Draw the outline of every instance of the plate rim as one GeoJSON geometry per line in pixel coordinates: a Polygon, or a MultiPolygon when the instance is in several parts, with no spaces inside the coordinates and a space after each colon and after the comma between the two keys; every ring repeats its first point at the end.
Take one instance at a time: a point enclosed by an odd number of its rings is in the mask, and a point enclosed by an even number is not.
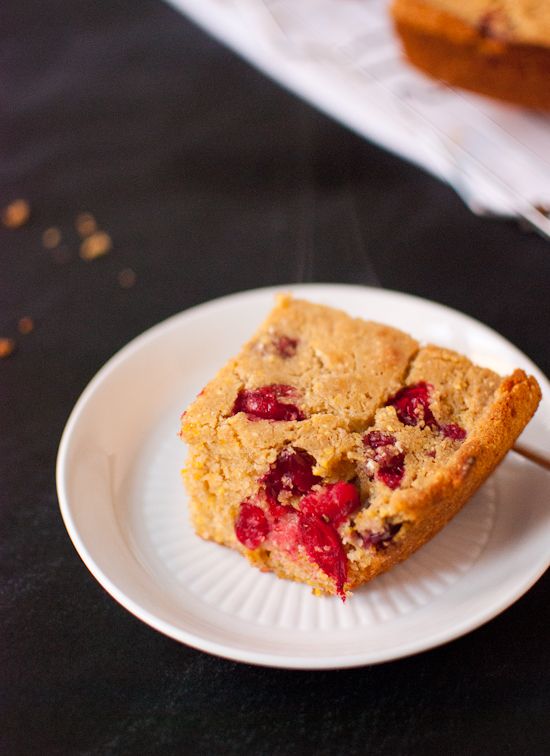
{"type": "Polygon", "coordinates": [[[71,441],[82,412],[97,390],[120,364],[167,329],[173,327],[180,321],[235,300],[251,299],[286,292],[307,296],[307,290],[325,289],[335,293],[352,290],[363,295],[373,294],[394,296],[407,300],[412,305],[420,303],[459,316],[521,355],[526,364],[542,379],[543,396],[550,392],[550,384],[538,366],[514,344],[482,322],[460,311],[435,301],[397,290],[355,284],[321,283],[293,283],[243,290],[202,302],[172,315],[134,337],[106,361],[87,384],[74,405],[61,435],[56,462],[56,482],[60,512],[69,536],[77,553],[89,571],[109,595],[134,616],[164,635],[198,650],[227,659],[265,667],[304,670],[325,670],[351,668],[388,662],[414,655],[446,644],[474,630],[493,619],[512,605],[531,588],[546,571],[550,562],[543,554],[512,592],[489,603],[462,622],[402,644],[390,653],[385,649],[374,653],[368,648],[360,654],[345,656],[331,655],[306,658],[296,655],[247,650],[204,638],[156,616],[131,598],[101,569],[84,543],[72,515],[70,500],[67,489],[67,462],[71,441]]]}

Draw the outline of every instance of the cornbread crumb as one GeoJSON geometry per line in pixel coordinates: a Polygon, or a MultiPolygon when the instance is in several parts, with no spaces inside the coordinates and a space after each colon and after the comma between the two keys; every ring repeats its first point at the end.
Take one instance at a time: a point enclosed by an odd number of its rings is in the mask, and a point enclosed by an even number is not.
{"type": "Polygon", "coordinates": [[[75,221],[75,227],[79,235],[83,238],[90,236],[97,230],[97,223],[93,215],[88,212],[82,212],[77,215],[75,221]]]}
{"type": "Polygon", "coordinates": [[[34,330],[34,322],[32,318],[28,316],[23,316],[25,317],[20,318],[18,322],[18,329],[19,333],[23,335],[27,335],[34,330]]]}
{"type": "Polygon", "coordinates": [[[16,229],[26,224],[30,216],[30,204],[25,199],[17,199],[12,202],[2,210],[2,222],[5,227],[11,229],[16,229]]]}
{"type": "Polygon", "coordinates": [[[5,337],[1,337],[0,340],[0,360],[8,357],[14,352],[16,344],[14,339],[5,337]]]}
{"type": "Polygon", "coordinates": [[[61,231],[56,227],[50,227],[43,232],[42,237],[42,244],[45,249],[53,249],[59,246],[61,241],[62,237],[61,231]]]}
{"type": "Polygon", "coordinates": [[[128,289],[133,287],[135,285],[137,278],[135,271],[130,268],[125,268],[120,271],[117,275],[117,279],[120,287],[124,289],[128,289]]]}
{"type": "Polygon", "coordinates": [[[84,240],[80,246],[80,256],[83,260],[90,261],[103,256],[109,252],[112,247],[112,241],[110,236],[107,232],[101,231],[96,231],[86,238],[84,240]]]}

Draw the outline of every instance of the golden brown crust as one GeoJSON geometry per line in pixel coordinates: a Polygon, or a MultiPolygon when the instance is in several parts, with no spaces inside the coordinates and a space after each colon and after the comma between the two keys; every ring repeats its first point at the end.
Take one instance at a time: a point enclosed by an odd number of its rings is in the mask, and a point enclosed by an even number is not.
{"type": "Polygon", "coordinates": [[[408,59],[424,72],[451,85],[463,88],[498,99],[537,109],[550,110],[550,47],[519,43],[500,37],[491,36],[482,28],[471,26],[448,12],[435,8],[423,0],[394,0],[392,12],[396,28],[401,38],[408,59]]]}
{"type": "Polygon", "coordinates": [[[448,13],[461,20],[473,27],[482,29],[488,34],[521,44],[531,44],[543,46],[550,46],[550,4],[544,0],[423,0],[430,6],[448,13]]]}
{"type": "MultiPolygon", "coordinates": [[[[301,407],[308,417],[331,415],[348,429],[352,423],[361,427],[370,420],[383,399],[398,389],[410,361],[418,349],[418,343],[408,335],[392,327],[351,317],[340,310],[298,300],[286,295],[278,295],[275,306],[252,338],[243,347],[236,358],[232,359],[202,391],[185,414],[182,424],[182,436],[191,443],[210,428],[217,428],[231,412],[237,391],[270,384],[290,384],[299,392],[301,407]],[[272,343],[281,337],[297,340],[296,354],[291,358],[281,359],[272,343]]],[[[273,435],[287,435],[285,423],[272,427],[273,435]]],[[[242,432],[250,431],[249,424],[243,423],[242,432]]],[[[249,432],[243,441],[249,443],[249,432]]]]}
{"type": "Polygon", "coordinates": [[[540,389],[535,379],[517,369],[512,375],[503,379],[497,390],[494,401],[488,408],[473,434],[464,442],[445,468],[441,469],[428,485],[419,490],[408,490],[403,492],[397,505],[410,523],[386,550],[379,553],[376,559],[364,569],[353,572],[348,588],[352,588],[391,568],[408,557],[432,538],[451,520],[501,462],[535,412],[541,397],[540,389]]]}

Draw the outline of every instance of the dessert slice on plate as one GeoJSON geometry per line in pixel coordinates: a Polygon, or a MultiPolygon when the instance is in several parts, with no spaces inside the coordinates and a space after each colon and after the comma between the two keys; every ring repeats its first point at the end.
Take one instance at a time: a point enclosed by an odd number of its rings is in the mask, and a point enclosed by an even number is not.
{"type": "Polygon", "coordinates": [[[407,557],[435,534],[456,513],[502,459],[536,409],[541,394],[536,381],[519,370],[504,379],[453,352],[432,346],[421,347],[413,338],[391,327],[353,318],[335,309],[282,296],[258,332],[203,390],[182,416],[181,436],[189,444],[189,456],[184,474],[193,524],[198,535],[241,551],[254,565],[282,577],[307,583],[319,592],[341,596],[407,557]]]}

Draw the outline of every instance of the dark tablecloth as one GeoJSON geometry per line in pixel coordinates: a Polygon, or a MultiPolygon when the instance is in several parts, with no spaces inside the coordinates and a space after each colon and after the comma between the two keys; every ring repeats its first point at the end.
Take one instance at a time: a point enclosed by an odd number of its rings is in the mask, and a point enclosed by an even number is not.
{"type": "Polygon", "coordinates": [[[165,5],[155,1],[18,3],[6,0],[0,25],[1,201],[25,197],[33,207],[29,223],[17,230],[1,229],[0,336],[17,337],[18,351],[0,363],[1,395],[0,580],[0,751],[7,754],[223,753],[236,754],[548,754],[548,629],[547,576],[499,617],[469,635],[428,653],[376,667],[313,673],[256,668],[208,656],[155,633],[115,603],[92,578],[73,549],[58,513],[53,466],[62,429],[75,400],[101,365],[132,337],[172,314],[213,297],[253,287],[297,281],[327,281],[369,284],[410,292],[458,308],[500,331],[548,372],[550,365],[550,244],[508,222],[475,218],[449,187],[366,142],[277,87],[165,5]],[[74,216],[88,210],[113,239],[112,251],[89,264],[79,259],[74,216]],[[64,246],[55,254],[43,247],[42,232],[52,225],[62,230],[64,246]],[[117,277],[127,267],[138,276],[133,288],[122,288],[117,277]],[[34,319],[34,332],[20,336],[16,324],[23,315],[34,319]]]}

